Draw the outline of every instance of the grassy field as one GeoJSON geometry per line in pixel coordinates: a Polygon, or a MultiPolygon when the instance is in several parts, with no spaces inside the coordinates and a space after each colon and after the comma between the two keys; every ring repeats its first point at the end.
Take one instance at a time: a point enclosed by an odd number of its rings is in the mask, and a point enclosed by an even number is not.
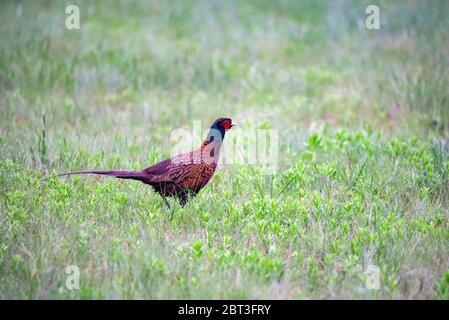
{"type": "MultiPolygon", "coordinates": [[[[365,7],[373,1],[132,1],[12,1],[0,0],[0,299],[122,298],[127,299],[193,298],[344,299],[449,299],[449,1],[375,1],[380,8],[381,30],[365,29],[365,7]],[[50,180],[39,186],[40,179],[53,173],[92,168],[141,169],[170,156],[171,131],[200,121],[204,127],[220,116],[229,116],[244,129],[267,128],[279,130],[278,172],[265,176],[258,167],[243,164],[222,167],[198,196],[176,212],[173,221],[161,197],[139,182],[85,176],[50,180]],[[65,6],[76,3],[80,9],[81,30],[65,29],[65,6]],[[68,265],[79,267],[79,289],[69,290],[66,286],[68,265]],[[368,266],[379,267],[380,288],[367,287],[368,266]]],[[[241,131],[235,130],[227,134],[229,141],[241,131]]]]}

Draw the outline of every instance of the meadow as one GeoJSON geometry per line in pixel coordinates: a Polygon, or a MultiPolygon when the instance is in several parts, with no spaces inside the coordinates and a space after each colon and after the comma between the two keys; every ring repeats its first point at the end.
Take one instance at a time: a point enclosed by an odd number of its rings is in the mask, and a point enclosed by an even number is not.
{"type": "MultiPolygon", "coordinates": [[[[0,0],[0,299],[425,299],[449,299],[449,1],[379,1],[381,29],[367,30],[365,8],[373,1],[295,1],[279,0],[241,1],[196,0],[162,1],[20,1],[0,0]],[[177,208],[173,221],[161,197],[139,182],[89,176],[55,179],[39,184],[39,180],[54,173],[93,168],[116,169],[140,169],[171,156],[171,132],[199,120],[205,127],[220,116],[230,116],[242,129],[278,129],[278,171],[268,176],[258,166],[242,164],[223,166],[202,191],[183,208],[177,208]],[[67,4],[80,6],[80,30],[65,29],[67,4]],[[67,288],[67,265],[79,267],[79,289],[67,288]],[[370,265],[379,269],[379,288],[367,286],[370,265]]],[[[223,144],[234,139],[240,130],[230,131],[223,144]]]]}

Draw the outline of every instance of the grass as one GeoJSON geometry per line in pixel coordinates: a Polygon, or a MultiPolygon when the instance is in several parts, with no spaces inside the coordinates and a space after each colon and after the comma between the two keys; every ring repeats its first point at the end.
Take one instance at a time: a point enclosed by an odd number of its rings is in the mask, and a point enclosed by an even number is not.
{"type": "MultiPolygon", "coordinates": [[[[72,31],[64,29],[66,3],[59,1],[0,1],[0,219],[0,299],[182,298],[230,298],[449,299],[449,111],[448,2],[432,0],[432,5],[416,1],[380,1],[381,29],[373,32],[364,28],[366,1],[178,1],[164,2],[116,1],[107,4],[73,1],[81,10],[81,29],[72,31]],[[142,168],[170,156],[170,132],[200,119],[204,126],[221,115],[229,115],[244,128],[271,128],[279,131],[279,171],[267,177],[257,166],[239,165],[222,167],[204,190],[171,220],[162,199],[141,183],[85,177],[64,178],[39,185],[39,179],[52,173],[87,168],[142,168]],[[65,269],[71,264],[80,267],[80,290],[67,290],[65,269]],[[380,267],[380,290],[367,289],[365,271],[370,264],[380,267]]],[[[226,141],[240,131],[230,132],[226,141]]]]}

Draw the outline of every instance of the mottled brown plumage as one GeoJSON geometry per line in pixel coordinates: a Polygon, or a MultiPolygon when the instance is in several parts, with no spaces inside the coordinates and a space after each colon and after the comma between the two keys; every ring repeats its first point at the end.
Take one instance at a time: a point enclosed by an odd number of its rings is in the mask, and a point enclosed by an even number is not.
{"type": "Polygon", "coordinates": [[[62,176],[78,174],[94,174],[112,176],[117,178],[138,180],[153,187],[164,199],[168,207],[170,207],[165,197],[177,197],[183,207],[187,202],[189,197],[195,196],[209,181],[213,175],[217,166],[221,147],[226,131],[236,125],[230,118],[219,118],[213,123],[205,140],[198,149],[190,152],[179,154],[169,159],[160,162],[140,171],[110,170],[90,170],[64,173],[56,176],[62,176]]]}

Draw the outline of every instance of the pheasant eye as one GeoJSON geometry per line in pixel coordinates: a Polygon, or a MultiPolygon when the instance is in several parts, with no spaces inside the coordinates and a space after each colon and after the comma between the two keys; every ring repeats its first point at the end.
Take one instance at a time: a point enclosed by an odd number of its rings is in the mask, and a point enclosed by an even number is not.
{"type": "Polygon", "coordinates": [[[224,120],[222,124],[223,128],[226,129],[230,129],[231,127],[231,121],[229,120],[224,120]]]}

